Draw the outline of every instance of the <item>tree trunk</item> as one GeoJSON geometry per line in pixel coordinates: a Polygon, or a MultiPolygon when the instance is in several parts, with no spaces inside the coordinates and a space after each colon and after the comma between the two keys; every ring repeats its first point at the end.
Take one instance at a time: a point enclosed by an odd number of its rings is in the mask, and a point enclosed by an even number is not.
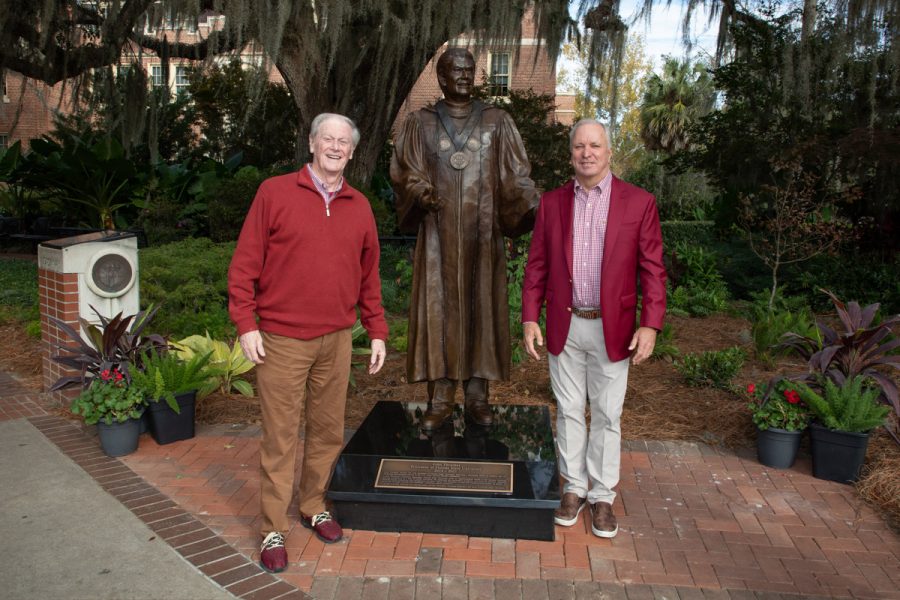
{"type": "Polygon", "coordinates": [[[360,130],[361,138],[345,174],[354,186],[368,186],[379,156],[390,136],[394,119],[428,60],[432,58],[444,40],[432,39],[428,47],[432,49],[424,56],[416,56],[411,45],[399,48],[390,62],[375,63],[371,55],[379,53],[377,43],[385,38],[384,26],[376,27],[361,21],[344,26],[339,33],[340,41],[336,44],[337,52],[331,62],[324,54],[320,40],[323,34],[311,18],[294,19],[288,24],[277,61],[277,65],[296,104],[299,118],[298,163],[302,164],[310,159],[308,139],[310,125],[314,117],[323,112],[335,112],[351,118],[360,130]],[[372,98],[378,90],[390,90],[388,98],[372,98]],[[396,68],[397,63],[405,67],[396,68]]]}

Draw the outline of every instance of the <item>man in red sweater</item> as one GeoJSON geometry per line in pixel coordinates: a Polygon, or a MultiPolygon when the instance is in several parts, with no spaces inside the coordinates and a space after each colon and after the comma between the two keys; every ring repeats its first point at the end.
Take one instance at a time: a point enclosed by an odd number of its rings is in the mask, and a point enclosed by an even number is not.
{"type": "Polygon", "coordinates": [[[257,366],[257,378],[262,416],[261,465],[261,566],[272,573],[282,571],[288,562],[283,540],[290,527],[287,513],[294,486],[295,456],[302,408],[305,401],[305,445],[299,485],[300,522],[328,544],[342,539],[342,529],[324,505],[326,488],[343,443],[344,417],[351,356],[351,328],[356,320],[356,308],[371,340],[370,375],[379,371],[383,364],[388,330],[381,301],[378,235],[368,199],[345,182],[342,174],[360,138],[359,130],[351,120],[339,114],[323,113],[311,123],[310,148],[314,160],[297,172],[268,179],[260,185],[241,232],[228,274],[230,315],[237,328],[243,352],[257,366]]]}

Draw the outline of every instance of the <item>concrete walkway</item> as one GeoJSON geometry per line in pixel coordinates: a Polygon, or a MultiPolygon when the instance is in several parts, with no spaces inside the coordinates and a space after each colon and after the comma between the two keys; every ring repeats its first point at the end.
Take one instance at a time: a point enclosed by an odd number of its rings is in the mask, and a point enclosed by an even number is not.
{"type": "Polygon", "coordinates": [[[749,456],[737,456],[701,445],[650,442],[629,444],[624,453],[619,503],[620,534],[612,541],[591,536],[586,521],[571,528],[557,528],[555,542],[507,540],[442,535],[349,531],[341,543],[325,546],[298,525],[287,534],[290,569],[275,577],[257,567],[258,431],[253,427],[201,427],[196,438],[160,447],[145,435],[137,452],[119,460],[103,456],[91,429],[46,413],[43,396],[18,389],[15,381],[0,372],[0,560],[1,598],[209,598],[424,599],[737,598],[823,597],[900,598],[900,538],[846,486],[811,478],[808,457],[786,472],[766,469],[749,456]]]}
{"type": "Polygon", "coordinates": [[[103,490],[92,477],[68,458],[24,418],[0,423],[0,507],[0,579],[3,583],[0,597],[8,599],[92,599],[148,598],[165,599],[223,599],[234,597],[208,578],[198,575],[198,570],[174,550],[118,501],[103,490]]]}

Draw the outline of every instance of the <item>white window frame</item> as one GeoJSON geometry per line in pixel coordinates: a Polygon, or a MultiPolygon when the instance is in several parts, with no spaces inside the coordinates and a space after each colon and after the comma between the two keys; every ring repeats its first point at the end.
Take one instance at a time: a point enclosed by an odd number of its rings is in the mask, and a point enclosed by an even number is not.
{"type": "Polygon", "coordinates": [[[5,150],[9,148],[10,142],[10,138],[8,133],[0,133],[0,150],[5,150]]]}
{"type": "Polygon", "coordinates": [[[156,88],[167,87],[168,83],[164,79],[164,73],[162,65],[158,64],[159,65],[150,65],[150,76],[149,78],[151,87],[155,89],[156,88]],[[156,73],[157,68],[159,70],[159,74],[158,79],[156,73]]]}
{"type": "Polygon", "coordinates": [[[175,90],[176,94],[181,92],[188,93],[189,81],[187,75],[188,69],[188,65],[175,65],[175,90]]]}
{"type": "Polygon", "coordinates": [[[498,97],[508,97],[511,86],[511,66],[512,60],[510,52],[490,52],[488,58],[488,70],[490,90],[493,96],[498,97]],[[500,57],[505,57],[505,73],[495,73],[495,65],[501,61],[494,62],[500,57]],[[495,77],[505,77],[506,83],[502,84],[495,83],[495,77]],[[499,94],[495,93],[501,85],[505,88],[505,92],[499,94]]]}
{"type": "Polygon", "coordinates": [[[0,97],[2,97],[2,102],[9,103],[10,101],[8,94],[8,90],[7,71],[4,69],[0,71],[0,97]]]}

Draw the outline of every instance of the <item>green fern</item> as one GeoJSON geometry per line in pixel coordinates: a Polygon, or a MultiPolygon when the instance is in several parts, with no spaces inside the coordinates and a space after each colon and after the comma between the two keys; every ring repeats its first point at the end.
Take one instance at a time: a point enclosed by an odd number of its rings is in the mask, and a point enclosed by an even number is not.
{"type": "Polygon", "coordinates": [[[802,382],[792,382],[791,386],[799,393],[802,399],[812,410],[823,425],[830,429],[852,432],[865,432],[883,424],[887,415],[890,411],[888,407],[877,402],[879,391],[865,386],[867,377],[850,377],[839,388],[830,378],[824,381],[824,396],[820,394],[802,382]]]}
{"type": "Polygon", "coordinates": [[[207,371],[210,354],[196,354],[187,360],[183,360],[173,353],[153,353],[141,355],[141,370],[134,368],[131,373],[133,382],[151,394],[151,401],[165,400],[169,407],[179,415],[180,409],[175,396],[181,393],[201,389],[210,377],[207,371]]]}

